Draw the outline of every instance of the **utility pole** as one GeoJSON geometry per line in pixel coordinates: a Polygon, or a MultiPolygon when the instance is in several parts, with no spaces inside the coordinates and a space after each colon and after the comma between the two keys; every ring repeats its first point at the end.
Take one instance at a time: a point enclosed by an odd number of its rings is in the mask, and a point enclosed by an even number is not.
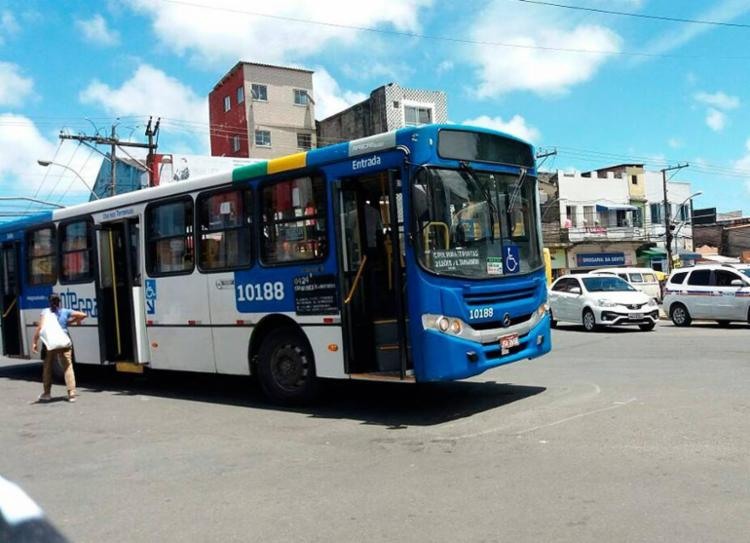
{"type": "MultiPolygon", "coordinates": [[[[98,135],[94,136],[90,136],[83,134],[70,135],[61,132],[58,137],[62,140],[74,140],[85,144],[106,145],[110,146],[111,178],[111,184],[108,191],[108,195],[114,195],[116,190],[116,147],[128,147],[148,149],[147,165],[153,162],[153,156],[158,146],[158,134],[160,119],[158,118],[152,130],[150,118],[145,135],[149,138],[148,143],[142,143],[123,141],[118,138],[116,134],[116,128],[117,124],[112,125],[111,135],[108,137],[98,135]]],[[[150,184],[152,187],[154,182],[153,169],[149,165],[149,176],[150,184]]]]}
{"type": "Polygon", "coordinates": [[[152,130],[152,117],[150,117],[146,129],[145,134],[148,138],[148,142],[149,150],[146,162],[149,172],[149,186],[152,187],[155,185],[155,175],[153,163],[155,151],[158,145],[158,134],[160,122],[160,118],[158,118],[152,130]],[[157,139],[157,143],[154,143],[155,136],[157,139]]]}
{"type": "Polygon", "coordinates": [[[665,245],[667,257],[667,264],[665,272],[669,274],[672,268],[672,241],[673,237],[671,229],[671,211],[668,199],[667,181],[666,172],[669,171],[676,171],[688,167],[689,163],[681,164],[678,163],[676,166],[672,166],[661,169],[663,184],[664,226],[665,224],[665,245]]]}

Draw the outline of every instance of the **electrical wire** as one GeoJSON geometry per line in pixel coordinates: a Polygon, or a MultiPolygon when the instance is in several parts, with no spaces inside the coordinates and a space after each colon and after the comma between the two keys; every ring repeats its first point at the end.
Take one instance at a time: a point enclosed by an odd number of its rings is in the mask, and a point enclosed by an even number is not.
{"type": "Polygon", "coordinates": [[[519,2],[573,10],[583,11],[611,15],[623,16],[644,19],[672,22],[694,24],[708,25],[748,29],[750,25],[746,24],[707,20],[691,19],[668,16],[663,16],[619,11],[557,3],[539,0],[514,0],[519,2]]]}

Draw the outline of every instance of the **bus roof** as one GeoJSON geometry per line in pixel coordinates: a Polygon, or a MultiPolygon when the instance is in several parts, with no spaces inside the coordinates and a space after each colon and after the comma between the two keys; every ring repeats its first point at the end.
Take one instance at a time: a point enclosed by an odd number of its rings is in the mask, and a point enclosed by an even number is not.
{"type": "Polygon", "coordinates": [[[203,177],[135,191],[74,205],[66,208],[34,215],[0,224],[0,232],[16,230],[30,225],[53,220],[62,220],[81,215],[84,209],[87,214],[95,213],[183,193],[210,188],[218,184],[243,181],[258,177],[318,166],[366,154],[404,147],[421,135],[436,137],[441,129],[467,130],[499,135],[523,143],[527,143],[514,136],[486,128],[453,124],[433,124],[405,128],[280,157],[235,168],[231,171],[214,174],[203,177]]]}

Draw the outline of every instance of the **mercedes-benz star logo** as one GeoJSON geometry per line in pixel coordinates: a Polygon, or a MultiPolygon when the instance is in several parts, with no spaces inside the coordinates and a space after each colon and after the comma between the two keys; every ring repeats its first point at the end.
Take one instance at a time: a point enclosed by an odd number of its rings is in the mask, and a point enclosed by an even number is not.
{"type": "Polygon", "coordinates": [[[509,314],[510,313],[505,313],[503,317],[502,322],[503,327],[507,328],[508,327],[511,325],[511,318],[509,314]]]}

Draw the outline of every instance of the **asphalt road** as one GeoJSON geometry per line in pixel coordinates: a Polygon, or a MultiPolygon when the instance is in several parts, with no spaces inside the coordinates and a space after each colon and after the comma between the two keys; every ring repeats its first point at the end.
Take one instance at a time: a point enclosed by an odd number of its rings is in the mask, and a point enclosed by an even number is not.
{"type": "MultiPolygon", "coordinates": [[[[620,330],[588,334],[573,326],[554,331],[554,353],[544,358],[503,367],[466,382],[426,386],[337,383],[328,388],[326,400],[316,407],[289,411],[266,404],[250,380],[174,373],[137,377],[113,374],[99,369],[78,372],[82,395],[77,403],[29,404],[40,391],[40,365],[0,360],[0,474],[20,484],[46,511],[53,522],[73,541],[322,541],[571,541],[747,541],[750,537],[750,327],[699,325],[679,330],[663,320],[654,332],[620,330]]],[[[57,385],[52,394],[63,398],[64,388],[57,385]]]]}

